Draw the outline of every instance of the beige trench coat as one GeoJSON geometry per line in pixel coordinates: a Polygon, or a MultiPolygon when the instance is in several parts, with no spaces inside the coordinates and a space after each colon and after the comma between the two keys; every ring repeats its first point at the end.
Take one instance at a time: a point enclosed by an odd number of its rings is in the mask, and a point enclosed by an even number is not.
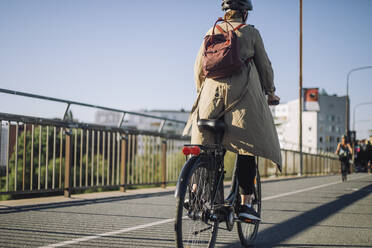
{"type": "MultiPolygon", "coordinates": [[[[274,90],[273,77],[273,72],[270,61],[267,56],[261,37],[257,29],[250,25],[246,25],[236,31],[238,38],[241,57],[243,61],[249,58],[253,58],[248,66],[244,66],[243,70],[239,73],[226,78],[216,79],[204,78],[202,70],[203,48],[203,43],[197,56],[194,69],[196,86],[198,95],[183,134],[188,135],[191,126],[191,144],[205,144],[213,142],[213,135],[206,133],[201,133],[197,126],[198,119],[213,119],[239,97],[241,93],[246,87],[250,88],[240,102],[230,111],[224,115],[224,120],[227,125],[223,140],[223,145],[230,151],[240,154],[261,156],[269,159],[278,165],[281,170],[281,153],[277,134],[270,109],[267,103],[264,91],[269,92],[274,90]]],[[[238,26],[241,22],[238,20],[231,21],[234,27],[238,26]]],[[[223,23],[219,25],[225,30],[227,29],[227,24],[223,23]]],[[[210,29],[207,34],[211,34],[213,29],[210,29]]],[[[217,29],[214,32],[219,33],[217,29]]]]}

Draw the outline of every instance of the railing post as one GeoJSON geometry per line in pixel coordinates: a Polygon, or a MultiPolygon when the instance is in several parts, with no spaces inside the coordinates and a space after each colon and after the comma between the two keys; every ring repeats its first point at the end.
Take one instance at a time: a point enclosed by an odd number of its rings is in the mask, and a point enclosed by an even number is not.
{"type": "MultiPolygon", "coordinates": [[[[23,133],[24,131],[23,149],[23,160],[22,179],[22,190],[25,190],[25,185],[26,169],[26,143],[27,129],[27,125],[28,124],[24,123],[24,128],[23,133]]],[[[1,132],[1,126],[0,128],[0,134],[1,132]]],[[[1,141],[1,137],[0,139],[1,141]]]]}
{"type": "Polygon", "coordinates": [[[321,175],[321,170],[319,162],[319,158],[317,154],[314,158],[315,165],[317,172],[318,175],[321,175]]]}
{"type": "Polygon", "coordinates": [[[319,169],[317,170],[319,170],[319,174],[322,175],[323,175],[322,171],[322,167],[320,162],[320,158],[318,155],[317,160],[317,164],[319,169]]]}
{"type": "Polygon", "coordinates": [[[319,154],[317,154],[316,159],[316,163],[318,170],[319,175],[322,175],[322,168],[321,167],[319,154]]]}
{"type": "Polygon", "coordinates": [[[162,160],[161,177],[162,175],[161,186],[162,188],[166,188],[166,158],[167,148],[167,144],[166,140],[163,140],[162,143],[162,160]]]}
{"type": "Polygon", "coordinates": [[[127,158],[127,143],[128,139],[126,136],[122,136],[121,141],[121,159],[120,178],[120,185],[121,183],[120,190],[121,192],[125,192],[126,190],[126,176],[127,158]]]}
{"type": "Polygon", "coordinates": [[[268,177],[268,159],[265,158],[264,169],[264,176],[267,177],[268,177]]]}
{"type": "Polygon", "coordinates": [[[285,160],[284,165],[285,167],[283,169],[284,175],[288,175],[287,170],[287,150],[285,150],[285,160]]]}
{"type": "Polygon", "coordinates": [[[65,175],[64,196],[66,197],[70,197],[71,195],[71,179],[70,175],[71,169],[71,157],[72,159],[71,152],[71,147],[72,149],[71,142],[71,134],[72,134],[69,129],[66,129],[65,134],[66,134],[65,153],[65,175]]]}
{"type": "Polygon", "coordinates": [[[313,171],[313,174],[317,175],[317,169],[314,163],[314,157],[311,153],[310,157],[311,161],[311,167],[313,171]]]}

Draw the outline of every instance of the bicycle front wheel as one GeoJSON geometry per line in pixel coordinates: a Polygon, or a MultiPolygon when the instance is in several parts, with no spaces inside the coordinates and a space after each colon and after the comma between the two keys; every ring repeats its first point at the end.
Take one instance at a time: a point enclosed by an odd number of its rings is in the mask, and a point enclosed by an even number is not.
{"type": "Polygon", "coordinates": [[[209,169],[207,164],[202,163],[195,166],[189,177],[184,189],[186,194],[177,198],[176,217],[175,223],[176,239],[176,247],[181,248],[206,247],[211,248],[215,245],[218,229],[218,220],[213,217],[213,208],[214,209],[212,196],[215,183],[215,173],[209,169]]]}
{"type": "MultiPolygon", "coordinates": [[[[237,228],[240,241],[243,246],[247,247],[251,245],[257,234],[259,226],[260,221],[242,222],[241,221],[237,223],[237,228]]],[[[257,167],[256,174],[256,176],[254,182],[254,193],[252,197],[252,206],[259,216],[261,216],[261,186],[260,175],[257,167]]]]}

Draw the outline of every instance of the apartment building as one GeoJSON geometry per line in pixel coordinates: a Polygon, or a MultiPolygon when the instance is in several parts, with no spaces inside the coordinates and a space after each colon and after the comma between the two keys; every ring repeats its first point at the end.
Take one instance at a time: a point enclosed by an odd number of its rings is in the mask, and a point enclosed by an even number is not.
{"type": "MultiPolygon", "coordinates": [[[[320,94],[318,100],[318,108],[315,110],[311,110],[303,111],[302,129],[303,135],[302,139],[303,145],[303,150],[306,152],[313,152],[322,151],[331,152],[335,151],[337,144],[340,140],[341,136],[345,133],[345,123],[346,113],[345,106],[347,97],[334,95],[320,94]]],[[[271,108],[281,145],[282,148],[291,149],[299,149],[299,100],[297,99],[287,103],[272,107],[271,108]]]]}

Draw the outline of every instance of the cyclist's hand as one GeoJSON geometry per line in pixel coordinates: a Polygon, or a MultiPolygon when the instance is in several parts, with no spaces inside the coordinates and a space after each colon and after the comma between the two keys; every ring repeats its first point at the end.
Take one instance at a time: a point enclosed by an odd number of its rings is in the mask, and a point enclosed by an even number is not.
{"type": "Polygon", "coordinates": [[[278,105],[280,102],[280,98],[274,94],[270,95],[268,95],[268,104],[271,105],[278,105]]]}

